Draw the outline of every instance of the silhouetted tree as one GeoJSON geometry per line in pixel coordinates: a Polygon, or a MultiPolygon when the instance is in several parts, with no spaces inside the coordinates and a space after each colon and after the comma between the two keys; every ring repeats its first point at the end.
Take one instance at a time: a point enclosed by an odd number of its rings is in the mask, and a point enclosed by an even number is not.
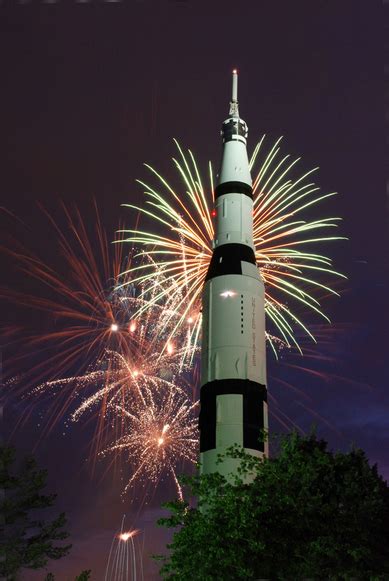
{"type": "Polygon", "coordinates": [[[42,491],[46,487],[47,471],[39,469],[35,460],[31,457],[25,459],[18,470],[15,469],[15,449],[3,445],[0,449],[0,487],[2,494],[0,501],[0,510],[3,520],[3,530],[0,547],[0,576],[9,580],[17,579],[17,574],[22,568],[37,569],[44,567],[50,559],[59,559],[68,554],[71,545],[62,546],[55,542],[65,540],[69,535],[63,528],[67,522],[63,512],[53,520],[47,522],[41,519],[41,511],[52,506],[56,498],[55,494],[44,495],[42,491]]]}
{"type": "Polygon", "coordinates": [[[80,575],[76,577],[75,581],[87,581],[90,579],[91,575],[91,570],[84,570],[80,575]]]}
{"type": "Polygon", "coordinates": [[[241,459],[241,472],[229,482],[219,474],[183,478],[191,493],[199,499],[197,507],[192,509],[188,502],[175,501],[163,505],[171,511],[171,516],[157,521],[163,526],[175,529],[169,555],[156,557],[164,562],[160,573],[164,579],[215,581],[269,579],[389,579],[389,490],[387,484],[378,473],[376,466],[371,467],[363,451],[354,448],[348,453],[328,451],[326,442],[317,438],[315,434],[305,437],[294,433],[282,439],[278,456],[261,461],[234,447],[227,454],[241,459]]]}
{"type": "MultiPolygon", "coordinates": [[[[83,570],[80,575],[78,575],[75,579],[75,581],[88,581],[91,577],[91,570],[83,570]]],[[[55,577],[53,573],[48,573],[46,576],[44,581],[55,581],[55,577]]]]}
{"type": "MultiPolygon", "coordinates": [[[[88,581],[91,577],[91,570],[83,570],[80,575],[78,575],[75,579],[75,581],[88,581]]],[[[55,581],[55,577],[53,573],[48,573],[46,576],[44,581],[55,581]]]]}

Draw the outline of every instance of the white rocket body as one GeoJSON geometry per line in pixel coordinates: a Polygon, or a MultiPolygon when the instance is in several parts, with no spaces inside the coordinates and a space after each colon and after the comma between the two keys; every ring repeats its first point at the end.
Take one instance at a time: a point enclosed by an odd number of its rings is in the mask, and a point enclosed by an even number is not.
{"type": "Polygon", "coordinates": [[[233,72],[233,94],[230,106],[230,117],[222,124],[223,154],[218,183],[215,192],[215,234],[213,254],[203,290],[203,316],[202,339],[200,435],[200,460],[202,473],[218,472],[226,475],[236,472],[240,460],[228,458],[217,464],[217,456],[234,444],[242,446],[247,453],[260,457],[267,453],[267,443],[261,439],[261,431],[268,429],[267,408],[265,333],[264,287],[256,262],[253,238],[253,211],[252,184],[246,147],[247,127],[244,121],[239,118],[237,98],[237,74],[233,72]]]}

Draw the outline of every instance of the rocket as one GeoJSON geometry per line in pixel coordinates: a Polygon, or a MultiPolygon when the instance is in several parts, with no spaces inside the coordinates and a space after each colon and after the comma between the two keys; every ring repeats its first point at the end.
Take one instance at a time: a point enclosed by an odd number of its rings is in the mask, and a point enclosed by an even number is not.
{"type": "Polygon", "coordinates": [[[223,153],[215,192],[213,253],[202,292],[202,334],[200,412],[199,422],[200,436],[200,462],[202,474],[218,472],[226,476],[237,471],[239,459],[225,458],[222,463],[217,463],[218,455],[234,444],[239,444],[249,454],[260,457],[268,453],[267,442],[260,441],[261,430],[268,430],[266,371],[264,285],[261,275],[256,263],[253,235],[253,208],[252,183],[246,146],[248,131],[247,124],[239,117],[238,100],[238,75],[235,69],[232,76],[232,96],[228,117],[222,124],[223,153]]]}

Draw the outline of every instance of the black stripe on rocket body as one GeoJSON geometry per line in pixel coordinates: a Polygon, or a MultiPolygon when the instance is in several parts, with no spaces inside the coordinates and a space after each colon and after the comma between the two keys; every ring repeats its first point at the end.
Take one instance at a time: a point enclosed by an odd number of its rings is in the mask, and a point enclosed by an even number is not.
{"type": "Polygon", "coordinates": [[[265,386],[247,379],[224,379],[209,382],[201,387],[200,401],[201,405],[199,417],[200,443],[200,452],[205,452],[216,448],[216,400],[217,396],[231,394],[243,396],[243,447],[264,452],[264,443],[260,438],[264,427],[264,403],[267,402],[267,390],[265,386]]]}
{"type": "Polygon", "coordinates": [[[223,195],[228,194],[243,194],[251,198],[252,198],[252,186],[244,182],[236,181],[230,181],[224,182],[219,184],[215,189],[215,199],[223,195]]]}
{"type": "Polygon", "coordinates": [[[206,281],[219,276],[231,274],[235,274],[242,275],[242,269],[241,262],[247,262],[256,266],[256,262],[254,250],[248,245],[237,243],[229,243],[216,247],[213,252],[211,260],[205,280],[206,281]]]}
{"type": "Polygon", "coordinates": [[[247,125],[243,120],[238,117],[231,117],[223,123],[221,132],[223,139],[223,143],[234,140],[236,136],[242,137],[244,141],[243,142],[245,145],[248,134],[248,130],[247,125]]]}

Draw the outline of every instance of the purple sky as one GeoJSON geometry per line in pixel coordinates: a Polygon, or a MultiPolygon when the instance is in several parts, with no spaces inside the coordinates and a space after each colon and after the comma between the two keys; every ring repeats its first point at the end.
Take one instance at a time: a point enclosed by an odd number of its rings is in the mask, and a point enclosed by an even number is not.
{"type": "MultiPolygon", "coordinates": [[[[171,0],[124,0],[114,3],[93,0],[84,3],[61,0],[54,2],[3,0],[0,4],[0,153],[2,164],[0,175],[1,204],[24,220],[30,229],[22,243],[28,244],[32,231],[35,248],[50,253],[45,222],[35,205],[38,199],[52,212],[58,212],[58,199],[77,204],[85,217],[91,214],[92,197],[96,197],[107,231],[113,234],[120,217],[132,225],[134,217],[119,204],[141,201],[142,190],[134,181],[146,175],[141,163],[149,162],[168,176],[172,174],[173,136],[193,150],[202,167],[211,158],[217,165],[221,150],[219,130],[227,111],[231,69],[237,65],[240,72],[240,110],[249,127],[249,149],[264,132],[273,140],[284,134],[284,151],[302,157],[304,170],[320,164],[318,182],[323,190],[341,192],[326,207],[327,215],[343,216],[341,231],[350,241],[333,245],[334,266],[348,276],[340,299],[327,301],[326,310],[334,323],[326,344],[318,344],[317,352],[330,358],[327,363],[285,356],[280,364],[269,363],[269,390],[277,399],[281,409],[306,430],[314,419],[307,406],[326,420],[317,420],[319,432],[335,447],[347,449],[351,442],[363,448],[389,479],[388,269],[388,205],[384,185],[382,102],[381,5],[377,1],[356,0],[252,2],[171,0]],[[303,391],[305,397],[284,390],[276,378],[288,381],[303,391]],[[325,373],[325,379],[295,369],[298,365],[325,373]]],[[[73,548],[70,557],[50,567],[60,581],[68,581],[84,568],[93,568],[92,580],[102,579],[112,537],[125,511],[132,526],[143,529],[146,579],[159,578],[145,555],[162,550],[167,535],[153,526],[162,500],[172,497],[173,489],[163,484],[152,504],[135,519],[136,507],[121,502],[119,475],[104,475],[106,466],[100,464],[94,477],[86,465],[89,429],[78,425],[63,436],[60,428],[36,449],[40,464],[49,469],[50,488],[59,494],[57,506],[68,514],[73,548]]],[[[29,422],[14,438],[14,443],[27,453],[39,437],[36,411],[29,422]]],[[[10,268],[2,268],[3,284],[18,287],[27,284],[10,268]]],[[[5,407],[4,432],[10,428],[19,409],[5,407]]],[[[23,315],[6,307],[3,320],[20,322],[23,315]]],[[[3,348],[4,368],[13,354],[3,348]]],[[[44,575],[28,573],[26,580],[42,579],[44,575]]]]}

